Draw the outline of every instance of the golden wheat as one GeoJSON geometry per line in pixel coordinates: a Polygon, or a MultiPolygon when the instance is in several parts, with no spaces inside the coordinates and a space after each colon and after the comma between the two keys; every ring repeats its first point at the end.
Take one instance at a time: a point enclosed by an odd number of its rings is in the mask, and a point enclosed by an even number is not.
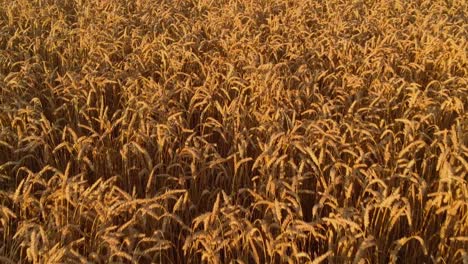
{"type": "Polygon", "coordinates": [[[0,0],[0,263],[425,263],[468,263],[468,89],[466,1],[301,0],[297,1],[186,0],[182,1],[0,0]]]}

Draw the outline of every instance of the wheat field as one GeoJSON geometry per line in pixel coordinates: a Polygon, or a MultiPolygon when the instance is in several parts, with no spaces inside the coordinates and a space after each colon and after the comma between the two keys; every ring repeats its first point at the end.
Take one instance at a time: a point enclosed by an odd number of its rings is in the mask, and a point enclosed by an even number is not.
{"type": "Polygon", "coordinates": [[[468,263],[468,15],[468,2],[463,0],[325,0],[0,0],[0,263],[394,263],[468,263]]]}

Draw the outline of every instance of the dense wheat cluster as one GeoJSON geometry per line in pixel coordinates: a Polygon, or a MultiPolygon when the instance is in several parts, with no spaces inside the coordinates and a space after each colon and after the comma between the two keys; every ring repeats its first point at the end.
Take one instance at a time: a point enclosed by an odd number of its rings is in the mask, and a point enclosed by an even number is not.
{"type": "Polygon", "coordinates": [[[413,1],[383,0],[290,0],[134,0],[0,0],[0,263],[400,263],[468,263],[468,127],[467,2],[462,0],[413,1]]]}

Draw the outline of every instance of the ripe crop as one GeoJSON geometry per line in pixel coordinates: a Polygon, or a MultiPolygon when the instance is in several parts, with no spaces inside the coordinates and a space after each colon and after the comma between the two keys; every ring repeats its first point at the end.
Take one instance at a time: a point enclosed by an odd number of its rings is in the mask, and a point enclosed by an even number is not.
{"type": "Polygon", "coordinates": [[[332,0],[328,1],[291,0],[134,0],[0,0],[0,263],[464,263],[468,263],[468,130],[467,1],[332,0]]]}

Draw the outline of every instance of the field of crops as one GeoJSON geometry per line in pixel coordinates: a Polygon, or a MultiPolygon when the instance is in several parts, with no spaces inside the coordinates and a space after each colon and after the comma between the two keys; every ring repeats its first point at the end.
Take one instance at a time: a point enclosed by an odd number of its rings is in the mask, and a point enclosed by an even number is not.
{"type": "Polygon", "coordinates": [[[468,263],[468,2],[463,0],[329,0],[7,0],[0,1],[0,263],[416,263],[468,263]]]}

